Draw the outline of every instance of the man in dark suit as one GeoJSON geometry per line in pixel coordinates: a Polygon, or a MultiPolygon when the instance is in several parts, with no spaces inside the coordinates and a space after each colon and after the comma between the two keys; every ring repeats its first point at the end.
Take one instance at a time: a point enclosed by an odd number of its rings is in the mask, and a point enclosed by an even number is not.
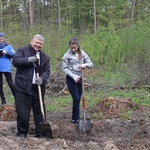
{"type": "Polygon", "coordinates": [[[44,42],[44,38],[41,34],[37,34],[32,37],[32,38],[29,45],[24,47],[19,48],[13,58],[12,64],[16,67],[15,85],[16,95],[16,103],[15,101],[17,116],[17,127],[18,131],[17,136],[22,138],[26,138],[29,128],[29,121],[31,109],[33,110],[34,119],[35,127],[35,136],[38,137],[42,137],[42,130],[40,124],[43,120],[43,119],[40,107],[40,102],[38,94],[38,85],[42,86],[41,87],[41,90],[44,109],[45,111],[44,98],[46,86],[46,82],[49,77],[50,73],[50,57],[47,55],[41,50],[44,42]],[[37,80],[36,76],[35,69],[35,63],[38,68],[39,73],[39,77],[37,80]]]}

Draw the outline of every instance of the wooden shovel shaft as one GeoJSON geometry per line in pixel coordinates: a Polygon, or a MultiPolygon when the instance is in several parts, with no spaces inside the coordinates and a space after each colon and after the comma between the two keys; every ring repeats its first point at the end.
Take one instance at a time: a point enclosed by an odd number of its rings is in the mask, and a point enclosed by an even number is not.
{"type": "Polygon", "coordinates": [[[82,102],[83,116],[83,120],[85,124],[86,120],[86,100],[84,94],[85,96],[84,91],[85,93],[84,82],[84,72],[81,68],[82,78],[82,102]]]}
{"type": "MultiPolygon", "coordinates": [[[[41,87],[42,86],[38,85],[38,91],[40,103],[41,112],[43,116],[44,120],[45,118],[45,117],[43,105],[42,96],[41,91],[41,87]]],[[[36,73],[36,78],[39,79],[39,73],[36,73]]]]}
{"type": "Polygon", "coordinates": [[[86,107],[86,101],[84,97],[82,97],[82,107],[85,111],[86,107]]]}
{"type": "Polygon", "coordinates": [[[84,81],[84,74],[83,70],[81,70],[82,76],[82,107],[84,111],[86,108],[86,100],[84,94],[85,96],[84,92],[85,94],[84,81]]]}

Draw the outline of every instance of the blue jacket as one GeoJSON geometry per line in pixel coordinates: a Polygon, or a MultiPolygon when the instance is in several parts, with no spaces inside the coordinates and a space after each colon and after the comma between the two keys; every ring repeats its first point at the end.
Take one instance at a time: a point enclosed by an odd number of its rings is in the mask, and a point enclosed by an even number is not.
{"type": "Polygon", "coordinates": [[[15,53],[14,49],[13,48],[9,43],[8,45],[5,43],[1,44],[0,45],[0,72],[10,72],[11,74],[12,70],[12,67],[11,58],[13,58],[13,56],[15,53]],[[3,49],[4,50],[8,53],[6,54],[2,54],[3,49]]]}

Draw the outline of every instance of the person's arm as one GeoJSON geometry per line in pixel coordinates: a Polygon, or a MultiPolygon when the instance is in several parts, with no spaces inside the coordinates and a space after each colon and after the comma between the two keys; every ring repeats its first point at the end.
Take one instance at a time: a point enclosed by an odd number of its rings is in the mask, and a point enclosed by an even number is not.
{"type": "Polygon", "coordinates": [[[14,54],[13,58],[12,63],[15,67],[22,67],[26,65],[29,65],[28,58],[30,57],[26,57],[25,58],[24,53],[22,49],[18,49],[18,51],[14,54]]]}
{"type": "Polygon", "coordinates": [[[69,77],[73,77],[74,74],[72,73],[71,69],[68,64],[68,60],[66,55],[65,54],[62,58],[62,70],[65,74],[71,76],[69,77]]]}
{"type": "Polygon", "coordinates": [[[93,67],[93,63],[88,55],[88,54],[83,51],[82,50],[83,60],[83,64],[80,66],[83,66],[84,68],[88,67],[86,68],[92,68],[93,67]]]}
{"type": "Polygon", "coordinates": [[[9,58],[13,58],[13,57],[15,53],[14,49],[9,43],[8,48],[7,52],[6,50],[4,50],[1,52],[4,54],[9,58]]]}

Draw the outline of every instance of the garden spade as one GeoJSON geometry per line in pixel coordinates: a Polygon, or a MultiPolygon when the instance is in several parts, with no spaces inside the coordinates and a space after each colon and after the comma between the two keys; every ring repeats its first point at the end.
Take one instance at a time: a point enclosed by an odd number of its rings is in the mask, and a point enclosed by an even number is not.
{"type": "MultiPolygon", "coordinates": [[[[50,124],[46,122],[46,117],[45,116],[43,104],[41,91],[41,87],[42,86],[38,85],[38,91],[40,103],[41,112],[43,117],[43,121],[41,122],[41,126],[43,137],[45,137],[53,139],[52,129],[51,128],[50,124]]],[[[39,74],[38,70],[37,65],[34,64],[35,68],[36,76],[37,79],[39,79],[39,74]]]]}
{"type": "Polygon", "coordinates": [[[86,115],[86,100],[84,94],[85,96],[84,92],[85,94],[84,90],[85,92],[84,83],[84,73],[83,69],[81,69],[82,75],[82,104],[83,118],[78,120],[78,121],[77,125],[78,133],[81,134],[89,133],[91,128],[90,125],[90,119],[88,118],[87,120],[86,115]]]}

